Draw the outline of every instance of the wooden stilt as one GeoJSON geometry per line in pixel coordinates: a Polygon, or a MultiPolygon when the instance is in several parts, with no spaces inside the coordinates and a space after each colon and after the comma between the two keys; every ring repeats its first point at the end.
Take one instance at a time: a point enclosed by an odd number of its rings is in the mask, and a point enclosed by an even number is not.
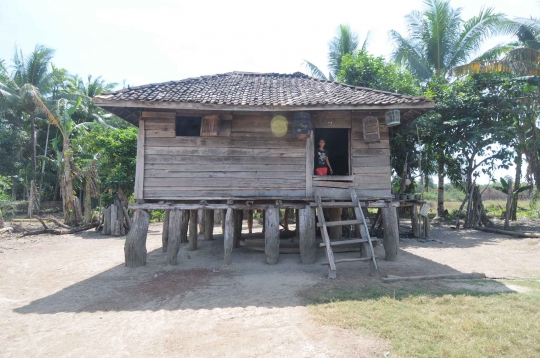
{"type": "Polygon", "coordinates": [[[253,224],[253,210],[248,210],[247,222],[248,228],[248,233],[252,234],[253,224]]]}
{"type": "Polygon", "coordinates": [[[205,240],[213,240],[214,217],[214,211],[215,210],[207,209],[203,212],[205,212],[204,217],[205,215],[204,223],[205,221],[205,228],[204,230],[205,240]]]}
{"type": "Polygon", "coordinates": [[[224,235],[225,230],[225,226],[226,214],[227,210],[225,209],[223,210],[221,210],[221,226],[222,232],[224,235]]]}
{"type": "Polygon", "coordinates": [[[198,211],[196,210],[191,210],[190,212],[189,229],[189,251],[192,251],[197,250],[197,242],[198,234],[197,230],[198,216],[198,211]]]}
{"type": "Polygon", "coordinates": [[[420,227],[418,217],[418,206],[414,204],[411,208],[411,220],[413,237],[418,238],[420,237],[420,227]]]}
{"type": "Polygon", "coordinates": [[[315,215],[314,209],[308,206],[304,208],[298,210],[299,214],[299,219],[296,224],[299,229],[299,241],[301,261],[304,264],[313,264],[316,259],[316,238],[315,215]]]}
{"type": "Polygon", "coordinates": [[[262,226],[262,231],[263,235],[265,233],[266,223],[266,210],[262,210],[262,222],[263,228],[262,226]]]}
{"type": "Polygon", "coordinates": [[[267,264],[276,264],[278,260],[279,254],[279,244],[280,240],[279,235],[279,208],[270,208],[265,210],[265,252],[267,259],[267,264]]]}
{"type": "Polygon", "coordinates": [[[299,216],[299,209],[294,209],[295,215],[295,237],[298,238],[300,237],[300,233],[299,216]]]}
{"type": "Polygon", "coordinates": [[[205,224],[205,217],[203,208],[198,210],[199,229],[199,234],[204,234],[205,224]]]}
{"type": "Polygon", "coordinates": [[[162,250],[163,252],[167,252],[168,238],[169,226],[169,222],[170,210],[165,210],[164,217],[162,233],[162,250]]]}
{"type": "MultiPolygon", "coordinates": [[[[330,222],[341,221],[341,213],[342,209],[340,208],[329,208],[328,211],[329,220],[330,222]]],[[[342,227],[340,226],[333,226],[335,227],[331,227],[327,230],[329,231],[329,236],[331,240],[338,240],[342,238],[342,227]]]]}
{"type": "Polygon", "coordinates": [[[150,217],[147,211],[141,210],[135,210],[133,216],[132,227],[127,236],[126,235],[125,248],[125,266],[133,268],[146,265],[146,258],[147,254],[146,245],[146,241],[150,217]]]}
{"type": "Polygon", "coordinates": [[[234,232],[233,247],[236,248],[239,246],[239,243],[241,235],[243,219],[243,211],[241,210],[234,210],[233,214],[234,218],[234,232]]]}
{"type": "Polygon", "coordinates": [[[431,236],[431,231],[429,218],[427,216],[423,218],[424,224],[425,236],[426,238],[430,238],[431,236]]]}
{"type": "Polygon", "coordinates": [[[384,235],[383,244],[385,251],[386,255],[385,259],[388,261],[397,261],[397,258],[399,246],[399,232],[397,218],[397,212],[396,207],[391,204],[387,208],[383,208],[382,213],[383,217],[384,235]]]}
{"type": "Polygon", "coordinates": [[[117,207],[115,204],[111,204],[110,207],[110,228],[111,232],[110,235],[115,236],[119,236],[118,220],[117,216],[118,212],[117,207]]]}
{"type": "Polygon", "coordinates": [[[283,226],[285,231],[289,231],[289,209],[285,209],[284,213],[283,222],[283,226]]]}
{"type": "Polygon", "coordinates": [[[224,264],[227,265],[231,264],[232,260],[232,253],[234,242],[235,217],[235,210],[228,208],[226,211],[225,221],[224,242],[224,264]]]}
{"type": "Polygon", "coordinates": [[[187,238],[188,230],[189,217],[190,211],[188,210],[182,210],[181,219],[180,241],[180,243],[187,243],[188,241],[188,236],[187,238]]]}
{"type": "Polygon", "coordinates": [[[174,209],[170,211],[169,222],[169,233],[168,237],[167,260],[168,265],[177,265],[178,261],[177,257],[178,255],[180,244],[181,227],[182,215],[182,210],[174,209]]]}

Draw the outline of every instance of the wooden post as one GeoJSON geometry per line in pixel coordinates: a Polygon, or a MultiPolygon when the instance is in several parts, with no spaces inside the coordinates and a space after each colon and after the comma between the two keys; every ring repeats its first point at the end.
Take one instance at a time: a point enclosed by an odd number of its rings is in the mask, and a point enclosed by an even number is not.
{"type": "Polygon", "coordinates": [[[197,250],[197,241],[198,231],[197,233],[198,211],[196,210],[192,210],[190,211],[189,230],[189,251],[192,251],[197,250]]]}
{"type": "Polygon", "coordinates": [[[397,218],[397,212],[396,207],[391,204],[382,210],[383,220],[384,233],[383,244],[385,251],[386,255],[385,259],[388,261],[396,261],[399,247],[399,232],[397,218]]]}
{"type": "Polygon", "coordinates": [[[233,236],[234,234],[233,243],[233,247],[236,248],[239,246],[239,243],[241,235],[243,219],[243,211],[241,210],[234,210],[233,214],[234,218],[234,231],[233,236]]]}
{"type": "Polygon", "coordinates": [[[182,244],[188,242],[187,235],[187,234],[189,227],[189,210],[182,210],[182,214],[180,216],[180,243],[182,244]]]}
{"type": "Polygon", "coordinates": [[[428,217],[427,216],[423,218],[424,222],[424,230],[425,238],[430,238],[431,234],[430,222],[428,217]]]}
{"type": "Polygon", "coordinates": [[[181,225],[182,215],[182,211],[178,209],[173,209],[170,213],[169,221],[167,257],[167,263],[170,265],[178,265],[178,254],[180,245],[181,225]]]}
{"type": "Polygon", "coordinates": [[[232,253],[234,242],[235,217],[235,210],[231,208],[227,208],[225,217],[224,246],[224,264],[227,265],[231,264],[232,260],[232,253]]]}
{"type": "Polygon", "coordinates": [[[189,217],[190,211],[188,210],[182,210],[181,216],[180,235],[180,243],[187,243],[188,241],[188,236],[187,238],[188,230],[189,217]]]}
{"type": "Polygon", "coordinates": [[[204,230],[205,240],[213,240],[214,217],[214,210],[209,209],[205,209],[204,214],[205,218],[204,219],[205,228],[204,230]]]}
{"type": "Polygon", "coordinates": [[[418,238],[420,237],[420,225],[418,215],[418,206],[414,204],[411,208],[411,220],[413,237],[418,238]]]}
{"type": "Polygon", "coordinates": [[[107,207],[103,210],[104,222],[102,231],[102,235],[111,235],[111,206],[107,207]]]}
{"type": "Polygon", "coordinates": [[[270,208],[265,210],[265,252],[267,259],[267,264],[276,264],[278,260],[279,254],[279,245],[280,241],[279,234],[279,208],[270,208]]]}
{"type": "MultiPolygon", "coordinates": [[[[509,222],[511,214],[512,209],[513,189],[513,184],[512,180],[508,180],[508,191],[507,196],[506,211],[504,227],[504,230],[509,230],[510,226],[509,227],[509,222]]],[[[476,223],[473,224],[476,226],[476,223]]]]}
{"type": "Polygon", "coordinates": [[[224,234],[225,230],[226,213],[227,211],[228,210],[224,209],[220,211],[221,217],[221,224],[222,234],[224,234]]]}
{"type": "Polygon", "coordinates": [[[248,233],[252,234],[253,222],[253,210],[248,210],[247,224],[248,226],[248,233]]]}
{"type": "Polygon", "coordinates": [[[307,153],[306,158],[306,197],[311,198],[313,197],[313,186],[314,164],[314,131],[310,131],[310,135],[306,140],[306,149],[305,153],[307,153]]]}
{"type": "Polygon", "coordinates": [[[126,238],[124,252],[125,250],[125,266],[133,268],[146,265],[146,255],[147,257],[146,242],[150,216],[145,210],[135,210],[133,216],[132,227],[126,238]]]}
{"type": "Polygon", "coordinates": [[[163,252],[167,252],[168,238],[169,226],[169,222],[170,210],[165,210],[164,217],[162,233],[162,250],[163,252]]]}
{"type": "Polygon", "coordinates": [[[299,216],[299,209],[294,209],[295,215],[295,237],[298,238],[300,237],[300,233],[299,216]]]}
{"type": "Polygon", "coordinates": [[[265,233],[266,221],[266,210],[262,210],[262,231],[263,235],[265,233]]]}
{"type": "Polygon", "coordinates": [[[204,234],[205,224],[205,220],[204,209],[199,209],[198,211],[199,229],[199,234],[204,234]]]}
{"type": "Polygon", "coordinates": [[[289,209],[286,208],[284,212],[283,225],[285,231],[289,231],[289,209]]]}
{"type": "Polygon", "coordinates": [[[305,206],[307,207],[298,210],[299,214],[299,219],[297,222],[297,226],[299,229],[299,241],[301,261],[304,264],[313,264],[316,259],[316,250],[317,252],[316,241],[315,214],[314,209],[309,206],[305,206]]]}
{"type": "MultiPolygon", "coordinates": [[[[330,240],[338,240],[342,238],[342,226],[336,226],[328,228],[330,240]]],[[[332,209],[328,209],[328,213],[329,219],[328,221],[332,222],[337,221],[341,221],[341,208],[330,208],[332,209]]]]}

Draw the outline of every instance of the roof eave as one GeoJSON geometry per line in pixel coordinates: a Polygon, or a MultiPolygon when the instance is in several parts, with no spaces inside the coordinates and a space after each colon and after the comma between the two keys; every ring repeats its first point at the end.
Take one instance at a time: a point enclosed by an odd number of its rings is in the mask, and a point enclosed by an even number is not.
{"type": "Polygon", "coordinates": [[[95,97],[93,100],[94,104],[105,109],[109,108],[158,109],[187,110],[227,111],[306,111],[329,110],[366,110],[397,109],[431,109],[435,107],[434,101],[425,101],[414,103],[373,104],[369,105],[337,105],[333,104],[303,105],[240,105],[218,104],[208,104],[184,102],[167,102],[145,101],[132,101],[108,100],[103,98],[95,97]]]}

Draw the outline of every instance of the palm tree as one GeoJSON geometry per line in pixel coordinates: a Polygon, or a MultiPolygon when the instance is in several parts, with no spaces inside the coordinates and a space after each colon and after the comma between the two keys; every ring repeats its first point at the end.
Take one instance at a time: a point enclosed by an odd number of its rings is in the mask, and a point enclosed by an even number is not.
{"type": "MultiPolygon", "coordinates": [[[[473,57],[477,55],[483,43],[488,37],[508,30],[508,23],[505,15],[496,12],[491,8],[484,8],[475,16],[467,20],[462,20],[460,8],[455,9],[451,7],[448,0],[424,0],[425,9],[421,11],[414,11],[405,17],[408,30],[407,38],[393,29],[389,34],[395,45],[393,61],[406,67],[421,81],[428,81],[434,76],[448,80],[454,67],[470,62],[473,57]]],[[[441,138],[437,141],[438,145],[437,156],[439,185],[437,215],[444,216],[445,147],[444,132],[441,130],[441,138]]]]}
{"type": "MultiPolygon", "coordinates": [[[[359,43],[359,39],[357,34],[351,30],[350,26],[345,24],[340,24],[337,30],[336,36],[328,43],[329,50],[328,55],[329,62],[328,66],[330,70],[328,77],[314,64],[304,59],[304,64],[310,72],[313,77],[328,80],[334,80],[339,72],[341,64],[341,58],[347,54],[351,54],[358,49],[359,43]]],[[[364,41],[361,47],[362,50],[366,50],[371,36],[371,32],[368,32],[364,41]]]]}
{"type": "Polygon", "coordinates": [[[29,115],[31,144],[31,158],[33,177],[35,179],[37,162],[36,161],[37,156],[36,149],[36,133],[35,122],[38,109],[33,96],[40,96],[49,92],[53,83],[53,73],[50,68],[52,58],[54,54],[53,50],[41,45],[36,45],[35,50],[25,57],[20,49],[16,49],[13,59],[13,66],[14,70],[10,77],[4,65],[0,67],[0,95],[14,107],[19,106],[29,115]]]}

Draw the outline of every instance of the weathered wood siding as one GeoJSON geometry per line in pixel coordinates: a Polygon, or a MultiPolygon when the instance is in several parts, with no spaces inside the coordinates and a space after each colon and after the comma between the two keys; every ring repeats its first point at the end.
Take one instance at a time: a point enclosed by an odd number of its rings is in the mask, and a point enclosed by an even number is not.
{"type": "MultiPolygon", "coordinates": [[[[360,197],[390,197],[391,179],[389,129],[379,114],[381,139],[380,143],[363,143],[362,120],[368,113],[344,111],[339,112],[319,112],[314,114],[314,126],[320,128],[351,128],[351,159],[354,182],[315,181],[308,183],[306,168],[313,159],[313,149],[306,156],[306,140],[295,139],[292,133],[292,115],[287,115],[289,130],[284,136],[278,137],[272,133],[271,126],[272,114],[236,114],[221,121],[219,135],[215,137],[176,137],[174,114],[170,112],[156,113],[144,118],[144,176],[142,191],[145,200],[167,200],[242,197],[305,197],[311,186],[320,190],[323,197],[349,197],[348,186],[354,185],[360,197]]],[[[179,113],[177,115],[194,115],[190,114],[179,113]]]]}
{"type": "Polygon", "coordinates": [[[285,136],[277,137],[272,133],[270,124],[272,115],[258,114],[260,115],[234,115],[231,121],[223,121],[222,128],[229,128],[229,132],[216,137],[175,137],[174,118],[149,118],[145,119],[144,192],[144,199],[221,198],[244,196],[245,197],[305,197],[306,182],[305,177],[305,141],[293,138],[291,125],[285,136]]]}

